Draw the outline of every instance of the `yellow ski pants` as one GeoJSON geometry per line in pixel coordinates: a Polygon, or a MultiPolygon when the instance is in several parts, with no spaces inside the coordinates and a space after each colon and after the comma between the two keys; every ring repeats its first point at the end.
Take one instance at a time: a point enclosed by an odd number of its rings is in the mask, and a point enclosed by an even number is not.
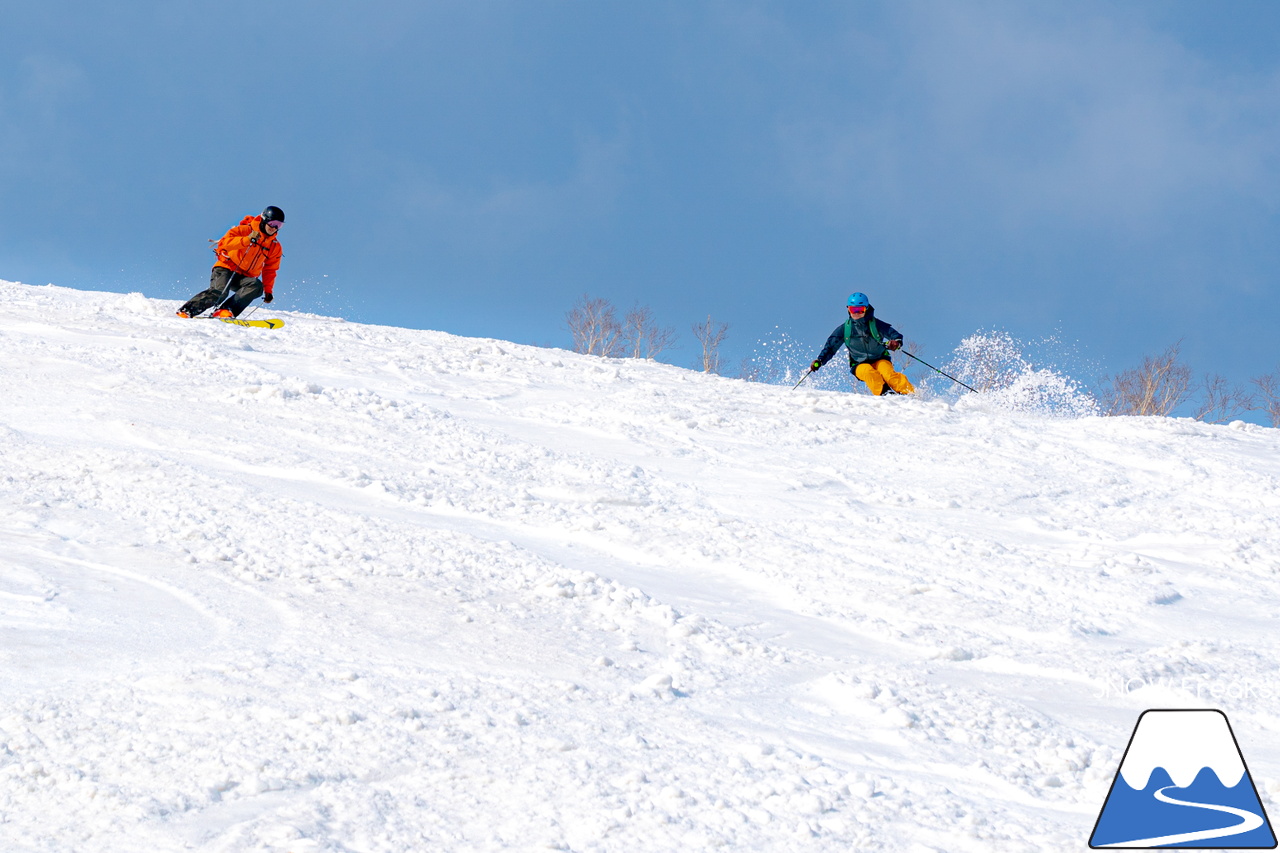
{"type": "Polygon", "coordinates": [[[896,392],[903,395],[914,393],[914,387],[905,375],[896,372],[888,359],[881,359],[875,362],[856,365],[854,373],[856,377],[864,382],[872,394],[878,396],[883,394],[886,384],[896,392]]]}

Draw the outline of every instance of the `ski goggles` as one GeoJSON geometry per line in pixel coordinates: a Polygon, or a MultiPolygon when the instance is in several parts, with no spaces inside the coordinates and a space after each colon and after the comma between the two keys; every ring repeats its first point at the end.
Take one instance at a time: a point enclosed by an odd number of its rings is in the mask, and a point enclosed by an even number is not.
{"type": "Polygon", "coordinates": [[[283,225],[283,221],[279,220],[270,220],[264,224],[277,230],[283,225]]]}
{"type": "Polygon", "coordinates": [[[859,314],[864,313],[868,310],[866,306],[848,306],[848,309],[851,314],[859,314]]]}

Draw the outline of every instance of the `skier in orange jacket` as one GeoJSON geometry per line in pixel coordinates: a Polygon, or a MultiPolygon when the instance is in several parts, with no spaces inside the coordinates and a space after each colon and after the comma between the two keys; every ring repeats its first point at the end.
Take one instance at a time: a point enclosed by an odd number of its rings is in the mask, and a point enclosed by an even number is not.
{"type": "Polygon", "coordinates": [[[260,216],[246,216],[219,240],[215,249],[218,260],[212,269],[209,288],[191,298],[176,312],[179,317],[195,317],[212,307],[218,306],[211,317],[236,317],[260,294],[265,304],[273,301],[273,289],[282,254],[277,234],[285,219],[282,209],[269,205],[260,216]]]}

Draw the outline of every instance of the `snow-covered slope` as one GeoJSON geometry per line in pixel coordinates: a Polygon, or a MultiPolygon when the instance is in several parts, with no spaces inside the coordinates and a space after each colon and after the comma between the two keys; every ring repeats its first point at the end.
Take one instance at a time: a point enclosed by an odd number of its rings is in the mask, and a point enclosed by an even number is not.
{"type": "Polygon", "coordinates": [[[1267,806],[1280,789],[1280,634],[1280,430],[1149,418],[1051,419],[1001,413],[982,402],[884,398],[745,383],[659,365],[292,314],[279,332],[172,318],[173,302],[0,283],[0,850],[74,851],[743,850],[1029,851],[1083,849],[1139,711],[1149,707],[1220,707],[1228,713],[1267,806]]]}

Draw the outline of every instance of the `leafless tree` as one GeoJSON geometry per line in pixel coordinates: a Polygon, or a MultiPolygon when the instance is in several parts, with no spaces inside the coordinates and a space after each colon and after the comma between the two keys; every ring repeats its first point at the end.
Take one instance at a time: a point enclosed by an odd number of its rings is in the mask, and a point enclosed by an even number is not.
{"type": "Polygon", "coordinates": [[[1250,380],[1259,389],[1254,408],[1265,413],[1269,418],[1272,427],[1280,427],[1280,367],[1276,371],[1250,380]]]}
{"type": "Polygon", "coordinates": [[[677,337],[673,328],[658,326],[649,307],[636,304],[625,315],[622,326],[621,342],[624,353],[633,358],[653,359],[674,345],[677,337]]]}
{"type": "Polygon", "coordinates": [[[776,378],[781,373],[775,366],[771,365],[764,369],[750,357],[743,357],[740,361],[735,377],[746,381],[777,384],[776,378]]]}
{"type": "Polygon", "coordinates": [[[722,323],[714,323],[709,314],[706,321],[692,326],[693,333],[702,347],[701,360],[701,367],[704,373],[720,373],[720,361],[719,348],[727,332],[728,324],[722,323]]]}
{"type": "MultiPolygon", "coordinates": [[[[895,370],[907,376],[914,387],[921,381],[917,375],[920,363],[913,358],[904,358],[895,363],[895,370]]],[[[915,357],[922,349],[922,343],[912,339],[905,339],[902,346],[901,351],[915,357]]]]}
{"type": "Polygon", "coordinates": [[[566,323],[573,339],[574,352],[611,357],[621,354],[621,338],[622,328],[616,319],[614,306],[607,300],[600,298],[591,298],[584,294],[566,315],[566,323]]]}
{"type": "Polygon", "coordinates": [[[1100,394],[1103,410],[1109,415],[1166,416],[1188,399],[1192,391],[1190,368],[1179,361],[1180,340],[1158,356],[1145,357],[1141,366],[1118,374],[1100,394]]]}
{"type": "Polygon", "coordinates": [[[1196,420],[1200,420],[1209,423],[1225,423],[1254,408],[1256,403],[1255,395],[1238,385],[1231,383],[1219,374],[1206,375],[1202,388],[1203,396],[1194,416],[1196,420]]]}

